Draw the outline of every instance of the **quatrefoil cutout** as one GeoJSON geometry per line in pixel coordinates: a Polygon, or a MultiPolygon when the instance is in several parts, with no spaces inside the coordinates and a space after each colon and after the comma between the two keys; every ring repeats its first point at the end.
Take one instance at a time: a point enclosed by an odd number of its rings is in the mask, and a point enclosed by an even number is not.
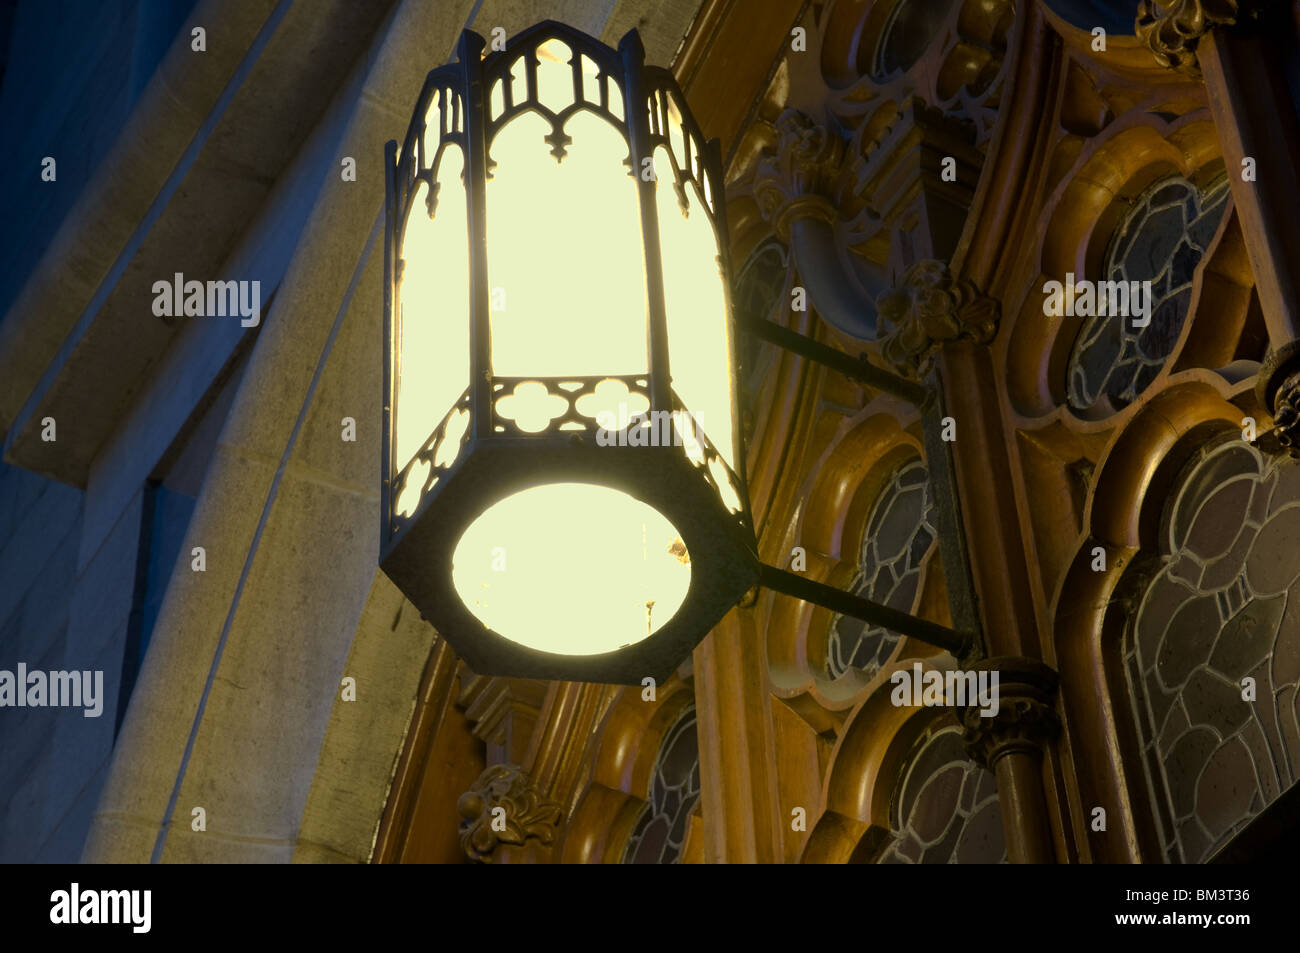
{"type": "Polygon", "coordinates": [[[612,431],[622,431],[633,419],[642,415],[650,408],[649,400],[642,394],[631,391],[625,382],[611,378],[600,381],[590,393],[579,397],[575,403],[576,410],[584,416],[596,421],[598,425],[612,431]]]}
{"type": "Polygon", "coordinates": [[[517,384],[511,393],[497,400],[496,409],[497,415],[514,422],[519,429],[527,433],[539,433],[548,429],[552,421],[564,415],[570,406],[565,398],[550,393],[543,383],[536,381],[525,381],[517,384]]]}

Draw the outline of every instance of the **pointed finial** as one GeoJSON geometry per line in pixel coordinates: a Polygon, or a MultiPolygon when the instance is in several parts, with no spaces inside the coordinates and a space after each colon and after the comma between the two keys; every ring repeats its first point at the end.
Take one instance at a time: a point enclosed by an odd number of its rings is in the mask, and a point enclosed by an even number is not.
{"type": "Polygon", "coordinates": [[[618,43],[618,49],[626,61],[630,56],[636,63],[644,63],[645,50],[638,31],[634,28],[625,33],[618,43]]]}
{"type": "Polygon", "coordinates": [[[487,43],[483,36],[467,29],[462,31],[457,46],[458,61],[462,63],[476,62],[482,58],[482,52],[487,43]]]}

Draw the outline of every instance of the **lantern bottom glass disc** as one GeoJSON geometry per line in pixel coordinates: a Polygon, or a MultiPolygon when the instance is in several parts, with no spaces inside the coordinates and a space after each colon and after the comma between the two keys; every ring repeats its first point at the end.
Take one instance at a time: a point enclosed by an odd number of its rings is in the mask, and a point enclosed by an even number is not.
{"type": "Polygon", "coordinates": [[[531,487],[497,501],[474,520],[460,538],[453,555],[452,583],[466,607],[485,625],[503,637],[530,648],[563,655],[592,655],[610,652],[647,638],[671,619],[686,598],[691,572],[689,557],[678,531],[659,511],[621,491],[604,486],[576,483],[555,483],[531,487]]]}

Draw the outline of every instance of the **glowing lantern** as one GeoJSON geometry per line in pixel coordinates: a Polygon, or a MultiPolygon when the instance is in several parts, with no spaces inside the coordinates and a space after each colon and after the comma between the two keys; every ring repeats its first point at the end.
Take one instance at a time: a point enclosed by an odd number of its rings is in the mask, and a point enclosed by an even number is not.
{"type": "Polygon", "coordinates": [[[670,72],[643,65],[643,49],[634,31],[615,50],[559,23],[545,21],[483,58],[483,38],[463,33],[457,62],[429,73],[402,146],[388,144],[382,568],[477,673],[624,683],[666,677],[760,577],[741,461],[720,157],[716,140],[705,142],[670,72]]]}

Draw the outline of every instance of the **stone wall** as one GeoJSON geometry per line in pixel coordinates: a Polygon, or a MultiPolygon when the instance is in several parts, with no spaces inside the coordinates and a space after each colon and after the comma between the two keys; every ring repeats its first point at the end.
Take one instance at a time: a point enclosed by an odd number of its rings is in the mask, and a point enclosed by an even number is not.
{"type": "MultiPolygon", "coordinates": [[[[14,672],[19,662],[43,671],[65,668],[70,618],[69,593],[78,582],[78,560],[83,494],[75,489],[7,465],[0,465],[0,670],[14,672]]],[[[0,708],[0,863],[31,861],[39,856],[75,861],[90,816],[86,810],[77,845],[66,851],[51,841],[56,828],[63,829],[69,803],[66,792],[56,788],[67,779],[58,776],[55,743],[68,714],[87,722],[80,711],[62,712],[45,708],[0,708]]],[[[106,714],[111,732],[112,712],[106,714]]]]}

